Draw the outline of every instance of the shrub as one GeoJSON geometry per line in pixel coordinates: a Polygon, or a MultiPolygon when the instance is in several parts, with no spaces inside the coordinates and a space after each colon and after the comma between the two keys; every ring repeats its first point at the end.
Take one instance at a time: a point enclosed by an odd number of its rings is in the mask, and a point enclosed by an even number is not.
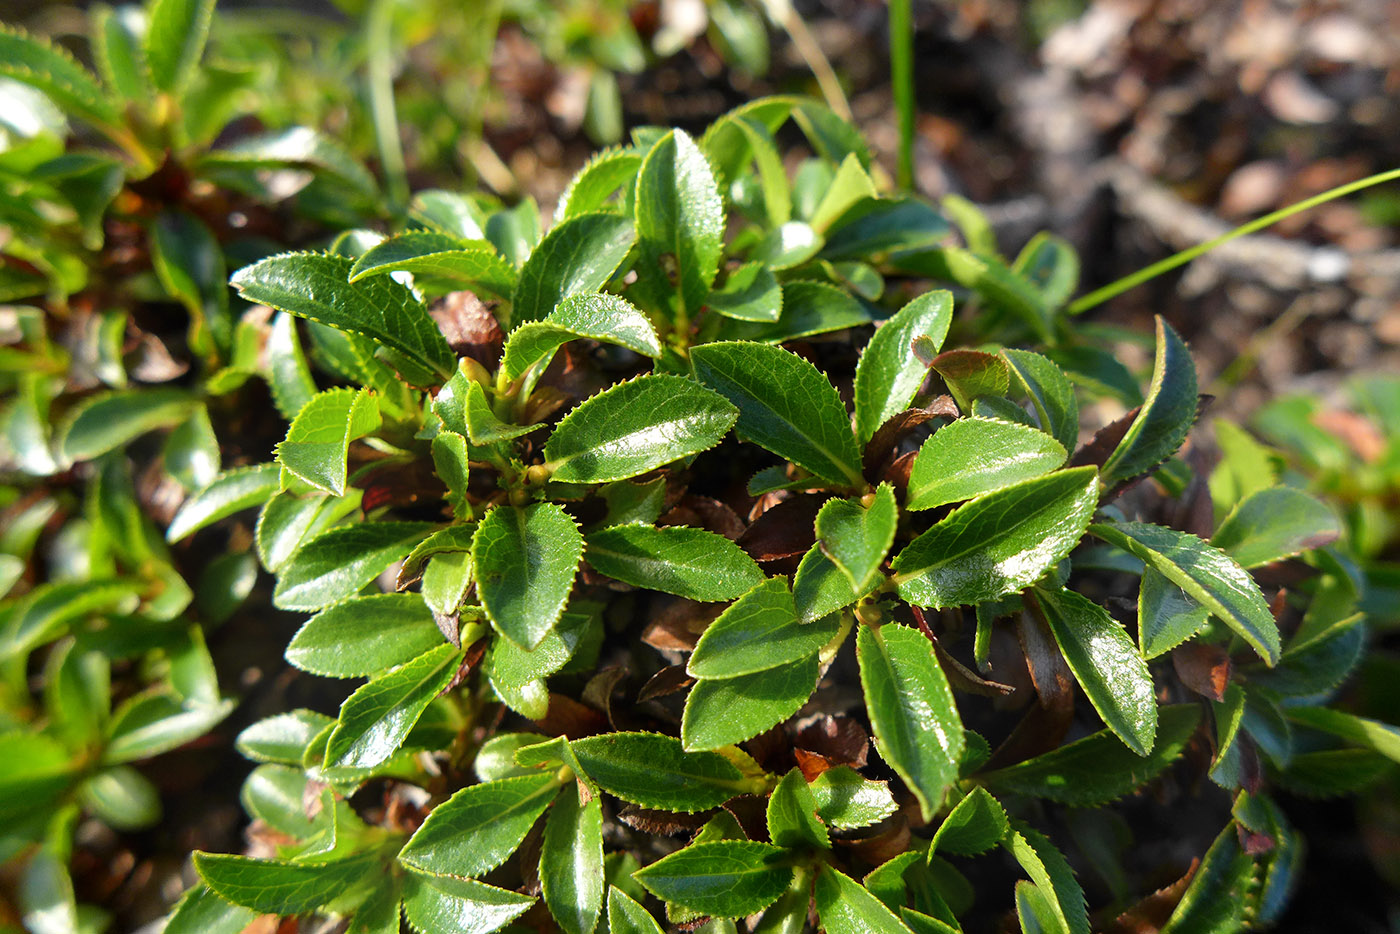
{"type": "Polygon", "coordinates": [[[125,122],[114,95],[147,72],[119,73],[106,51],[107,87],[42,43],[3,33],[8,70],[126,149],[71,176],[44,141],[6,179],[15,203],[58,218],[8,246],[9,299],[43,298],[10,314],[4,674],[1,853],[19,872],[18,903],[31,930],[100,929],[102,918],[76,901],[65,867],[81,813],[124,827],[158,820],[158,793],[132,763],[189,742],[227,715],[204,633],[233,625],[262,568],[273,577],[272,605],[306,618],[285,649],[296,669],[354,683],[337,715],[297,708],[252,723],[236,742],[254,766],[241,794],[259,856],[196,853],[199,880],[171,915],[168,933],[240,931],[258,914],[343,918],[353,932],[468,930],[661,931],[648,903],[686,930],[983,931],[1012,909],[1024,931],[1084,932],[1102,930],[1225,931],[1277,921],[1300,869],[1301,843],[1275,793],[1345,794],[1388,772],[1400,754],[1397,730],[1328,703],[1365,648],[1364,593],[1329,506],[1232,450],[1214,474],[1187,437],[1203,404],[1186,343],[1160,318],[1148,388],[1108,348],[1112,332],[1068,315],[1078,263],[1067,243],[1043,234],[1007,261],[974,208],[885,192],[853,128],[810,100],[770,97],[731,111],[700,136],[651,127],[593,158],[570,183],[547,230],[534,206],[430,189],[388,224],[371,174],[309,130],[212,152],[178,115],[194,90],[204,25],[176,20],[196,6],[156,3],[145,49],[158,96],[151,121],[125,122]],[[197,196],[265,211],[267,167],[291,163],[314,170],[282,242],[250,241],[199,216],[197,196]],[[185,307],[190,374],[164,363],[141,317],[170,299],[185,307]],[[132,268],[110,272],[112,234],[134,219],[132,268]],[[162,170],[142,133],[185,133],[162,170]],[[140,193],[184,174],[171,204],[140,193]],[[798,134],[812,155],[786,166],[798,134]]]}

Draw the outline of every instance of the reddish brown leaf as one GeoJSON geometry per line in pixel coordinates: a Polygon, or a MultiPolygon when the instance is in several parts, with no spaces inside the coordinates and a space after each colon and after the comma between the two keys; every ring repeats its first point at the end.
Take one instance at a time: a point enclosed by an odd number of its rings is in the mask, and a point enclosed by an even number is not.
{"type": "Polygon", "coordinates": [[[1312,420],[1316,426],[1338,438],[1348,445],[1359,458],[1369,463],[1377,461],[1384,455],[1386,448],[1386,438],[1372,422],[1362,416],[1353,413],[1341,411],[1329,411],[1314,415],[1312,420]]]}
{"type": "Polygon", "coordinates": [[[805,780],[810,783],[826,771],[833,767],[833,763],[823,756],[798,748],[793,748],[794,756],[805,780]]]}
{"type": "Polygon", "coordinates": [[[1144,898],[1118,916],[1113,922],[1104,927],[1104,934],[1157,934],[1167,922],[1176,908],[1199,867],[1200,860],[1194,858],[1189,868],[1180,879],[1144,898]]]}
{"type": "Polygon", "coordinates": [[[504,336],[490,307],[470,291],[459,291],[444,296],[430,306],[429,311],[456,355],[471,357],[493,372],[501,356],[504,336]]]}
{"type": "Polygon", "coordinates": [[[863,472],[867,479],[874,482],[879,476],[899,442],[914,429],[937,417],[957,418],[960,414],[957,406],[951,396],[939,395],[926,407],[908,409],[889,418],[880,426],[866,446],[863,458],[863,472]]]}
{"type": "Polygon", "coordinates": [[[644,631],[641,638],[648,645],[661,651],[692,651],[702,631],[724,610],[723,605],[704,604],[677,597],[667,599],[663,598],[653,605],[653,618],[644,631]]]}
{"type": "Polygon", "coordinates": [[[644,833],[671,836],[684,832],[697,830],[712,816],[713,812],[701,812],[693,814],[683,814],[641,807],[629,804],[622,807],[617,814],[618,819],[634,829],[644,833]]]}
{"type": "Polygon", "coordinates": [[[1232,667],[1228,653],[1219,646],[1193,641],[1177,647],[1171,654],[1174,669],[1184,685],[1193,691],[1216,702],[1222,701],[1230,681],[1232,667]]]}
{"type": "Polygon", "coordinates": [[[671,509],[657,520],[657,525],[662,526],[686,525],[701,528],[721,535],[733,541],[739,539],[746,530],[745,523],[730,507],[715,499],[691,494],[687,494],[671,509]]]}
{"type": "Polygon", "coordinates": [[[1090,441],[1078,449],[1070,460],[1069,467],[1092,466],[1102,467],[1116,449],[1140,411],[1140,406],[1134,408],[1121,417],[1099,429],[1093,436],[1090,441]]]}
{"type": "Polygon", "coordinates": [[[637,695],[638,703],[677,693],[691,686],[696,680],[687,673],[684,665],[678,664],[662,668],[645,683],[637,695]]]}
{"type": "Polygon", "coordinates": [[[766,562],[797,556],[806,552],[815,542],[814,524],[817,513],[825,501],[823,496],[815,494],[799,494],[788,498],[764,512],[738,537],[737,542],[755,561],[766,562]]]}
{"type": "Polygon", "coordinates": [[[794,741],[794,746],[804,751],[818,755],[834,765],[847,765],[859,769],[867,764],[870,745],[869,735],[859,722],[850,717],[822,714],[800,728],[794,741]]]}
{"type": "Polygon", "coordinates": [[[995,751],[985,767],[989,769],[1003,768],[1059,747],[1073,720],[1074,696],[1072,675],[1045,623],[1028,612],[1022,612],[1017,619],[1017,632],[1032,680],[1038,694],[1038,703],[1032,706],[1008,738],[995,751]]]}

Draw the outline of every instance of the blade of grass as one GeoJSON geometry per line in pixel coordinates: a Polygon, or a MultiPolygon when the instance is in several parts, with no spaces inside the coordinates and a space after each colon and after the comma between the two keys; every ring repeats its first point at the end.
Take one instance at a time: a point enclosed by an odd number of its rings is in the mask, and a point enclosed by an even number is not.
{"type": "Polygon", "coordinates": [[[891,77],[895,104],[898,117],[899,147],[897,155],[897,183],[901,189],[908,190],[913,187],[913,158],[915,111],[913,60],[913,30],[911,0],[890,0],[889,26],[890,34],[891,77]]]}
{"type": "Polygon", "coordinates": [[[407,201],[409,192],[405,160],[396,113],[393,88],[392,7],[390,0],[374,0],[370,5],[365,17],[364,32],[367,60],[367,86],[374,132],[391,208],[395,212],[401,211],[407,201]]]}

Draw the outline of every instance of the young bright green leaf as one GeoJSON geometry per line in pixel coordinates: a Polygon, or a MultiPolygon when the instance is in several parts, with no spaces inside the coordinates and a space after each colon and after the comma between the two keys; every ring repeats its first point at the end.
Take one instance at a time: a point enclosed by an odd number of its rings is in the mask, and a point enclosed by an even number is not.
{"type": "Polygon", "coordinates": [[[533,368],[542,370],[558,347],[571,340],[588,339],[618,345],[648,357],[659,357],[662,349],[653,326],[645,314],[622,298],[608,293],[581,293],[565,297],[544,320],[529,322],[516,328],[506,341],[500,366],[510,380],[517,378],[533,368]]]}
{"type": "Polygon", "coordinates": [[[289,492],[280,493],[266,502],[260,512],[255,531],[255,545],[260,560],[268,571],[276,574],[304,542],[331,527],[359,507],[362,495],[358,489],[350,488],[345,496],[335,497],[318,492],[303,497],[289,492]]]}
{"type": "Polygon", "coordinates": [[[727,320],[717,328],[715,339],[776,344],[868,324],[872,319],[865,305],[847,291],[825,282],[799,280],[785,283],[782,288],[782,311],[777,321],[768,322],[727,320]]]}
{"type": "Polygon", "coordinates": [[[446,876],[429,876],[409,872],[405,877],[404,914],[413,930],[424,932],[452,932],[456,934],[489,934],[504,927],[528,909],[537,900],[515,892],[471,880],[446,876]]]}
{"type": "Polygon", "coordinates": [[[555,428],[544,448],[546,465],[552,472],[552,479],[559,482],[593,483],[624,479],[640,474],[715,446],[735,423],[738,413],[721,395],[681,376],[652,374],[619,383],[576,406],[555,428]]]}
{"type": "Polygon", "coordinates": [[[679,739],[658,734],[621,732],[595,736],[571,742],[570,746],[587,777],[610,794],[640,806],[689,813],[716,807],[734,796],[756,790],[727,758],[711,752],[686,752],[679,739]]]}
{"type": "Polygon", "coordinates": [[[470,520],[474,515],[474,510],[468,494],[468,487],[470,479],[470,452],[467,439],[454,431],[442,430],[431,440],[430,447],[435,472],[446,488],[446,499],[450,506],[454,517],[459,520],[470,520]]]}
{"type": "Polygon", "coordinates": [[[457,359],[435,321],[407,288],[386,275],[352,283],[348,281],[353,264],[348,258],[314,253],[289,253],[270,257],[236,272],[231,281],[246,299],[355,334],[361,334],[445,379],[455,371],[457,359]]]}
{"type": "Polygon", "coordinates": [[[837,766],[823,772],[809,785],[817,806],[817,814],[827,824],[840,830],[852,830],[876,824],[895,813],[897,806],[886,782],[867,780],[849,766],[837,766]]]}
{"type": "Polygon", "coordinates": [[[855,603],[867,593],[853,590],[850,578],[837,567],[823,552],[820,544],[814,544],[800,561],[793,583],[793,594],[799,621],[805,624],[821,619],[855,603]]]}
{"type": "Polygon", "coordinates": [[[1235,631],[1256,650],[1270,668],[1279,661],[1281,647],[1277,624],[1257,585],[1247,572],[1225,553],[1188,533],[1150,524],[1113,522],[1091,525],[1091,533],[1141,559],[1235,631]]]}
{"type": "Polygon", "coordinates": [[[1152,381],[1147,397],[1137,416],[1102,469],[1102,481],[1107,489],[1152,469],[1176,452],[1194,423],[1198,404],[1196,370],[1185,343],[1162,317],[1158,316],[1156,353],[1152,381]]]}
{"type": "Polygon", "coordinates": [[[1024,350],[1007,349],[1001,352],[1014,380],[1029,397],[1034,408],[1042,430],[1051,435],[1069,452],[1077,447],[1079,421],[1078,403],[1071,383],[1059,366],[1045,356],[1024,350]]]}
{"type": "Polygon", "coordinates": [[[1057,913],[1054,897],[1034,883],[1024,880],[1015,884],[1015,905],[1019,924],[1023,934],[1055,934],[1065,929],[1057,913]]]}
{"type": "Polygon", "coordinates": [[[40,90],[64,111],[99,126],[116,127],[122,123],[119,110],[107,96],[90,73],[64,50],[44,40],[31,37],[18,30],[7,26],[0,29],[0,75],[40,90]]]}
{"type": "Polygon", "coordinates": [[[881,326],[870,339],[857,365],[855,380],[855,431],[860,445],[866,444],[884,421],[907,408],[927,375],[927,367],[910,348],[915,337],[928,337],[934,352],[941,348],[952,319],[952,295],[945,290],[928,292],[911,301],[881,326]]]}
{"type": "Polygon", "coordinates": [[[630,148],[612,148],[595,153],[570,181],[556,206],[555,221],[560,222],[582,214],[607,210],[610,197],[624,187],[630,188],[642,162],[642,156],[630,148]]]}
{"type": "Polygon", "coordinates": [[[835,177],[810,218],[810,224],[819,233],[823,233],[850,207],[865,198],[874,198],[877,194],[874,185],[858,158],[853,154],[845,157],[839,166],[835,177]]]}
{"type": "Polygon", "coordinates": [[[1049,627],[1069,667],[1107,726],[1132,750],[1142,756],[1148,755],[1152,748],[1157,726],[1157,710],[1152,679],[1146,664],[1123,627],[1096,603],[1071,590],[1054,591],[1037,588],[1031,592],[1034,604],[1049,627]]]}
{"type": "Polygon", "coordinates": [[[158,89],[179,95],[191,80],[201,59],[214,13],[215,0],[153,0],[148,9],[149,18],[145,40],[145,55],[153,83],[158,89]]]}
{"type": "Polygon", "coordinates": [[[166,923],[163,934],[240,934],[257,918],[257,913],[250,909],[234,905],[220,897],[204,885],[200,884],[186,891],[166,923]]]}
{"type": "Polygon", "coordinates": [[[556,225],[535,248],[522,266],[513,299],[510,323],[514,326],[546,318],[564,298],[579,292],[597,292],[604,286],[632,248],[635,236],[631,219],[613,213],[580,214],[556,225]]]}
{"type": "Polygon", "coordinates": [[[587,613],[565,612],[558,623],[533,650],[526,651],[507,638],[493,640],[487,659],[487,673],[493,687],[513,709],[530,719],[542,719],[548,705],[548,696],[543,687],[543,681],[564,667],[587,635],[594,618],[587,613]]]}
{"type": "Polygon", "coordinates": [[[328,767],[372,768],[387,760],[399,747],[430,702],[440,693],[455,674],[461,659],[460,649],[443,643],[404,665],[361,686],[342,705],[338,724],[327,741],[325,762],[328,767]]]}
{"type": "Polygon", "coordinates": [[[909,929],[890,910],[860,884],[831,866],[823,866],[818,873],[814,890],[815,904],[822,928],[828,934],[910,934],[909,929]]]}
{"type": "Polygon", "coordinates": [[[783,306],[783,291],[776,277],[770,268],[759,262],[750,262],[730,272],[722,286],[712,291],[706,299],[706,306],[722,315],[736,320],[771,323],[779,321],[783,306]]]}
{"type": "Polygon", "coordinates": [[[1009,828],[1008,818],[1004,809],[984,788],[976,787],[951,810],[940,825],[930,844],[929,853],[937,851],[967,856],[978,855],[992,848],[1002,840],[1009,828]]]}
{"type": "Polygon", "coordinates": [[[285,312],[276,312],[264,348],[267,364],[264,375],[279,412],[290,422],[316,392],[316,385],[311,375],[297,330],[296,317],[285,312]]]}
{"type": "Polygon", "coordinates": [[[585,560],[602,574],[636,587],[670,593],[698,601],[722,601],[735,599],[762,582],[764,578],[760,567],[741,548],[723,536],[700,529],[680,526],[620,525],[589,533],[586,537],[585,560]]]}
{"type": "Polygon", "coordinates": [[[928,608],[974,604],[1015,592],[1035,582],[1063,559],[1079,542],[1098,503],[1098,483],[1093,467],[1060,471],[1003,488],[965,504],[910,543],[891,563],[900,595],[908,602],[928,608]]]}
{"type": "Polygon", "coordinates": [[[774,577],[763,581],[741,597],[708,626],[698,641],[687,666],[687,671],[694,677],[706,679],[724,679],[753,674],[814,655],[835,635],[839,621],[827,618],[806,625],[798,622],[795,606],[784,577],[774,577]]]}
{"type": "Polygon", "coordinates": [[[583,540],[574,521],[556,504],[540,503],[525,507],[499,506],[488,513],[478,526],[472,552],[479,597],[494,627],[525,649],[535,648],[555,624],[567,603],[583,550],[583,540]]]}
{"type": "Polygon", "coordinates": [[[974,290],[991,305],[1011,313],[1027,325],[1041,342],[1050,343],[1053,338],[1050,319],[1052,310],[1037,289],[992,252],[976,253],[962,248],[948,247],[942,250],[942,256],[950,277],[960,284],[974,290]]]}
{"type": "Polygon", "coordinates": [[[823,552],[849,579],[856,594],[869,589],[880,577],[880,568],[892,545],[898,521],[898,510],[892,486],[883,482],[875,491],[867,506],[859,499],[831,499],[818,512],[815,522],[815,531],[823,552]]]}
{"type": "Polygon", "coordinates": [[[1235,506],[1212,537],[1211,544],[1228,554],[1244,568],[1254,568],[1333,542],[1342,532],[1341,525],[1332,509],[1311,495],[1290,487],[1274,487],[1254,493],[1235,506]]]}
{"type": "Polygon", "coordinates": [[[406,557],[431,528],[430,524],[421,522],[362,522],[325,531],[301,547],[280,569],[273,597],[274,605],[282,609],[315,611],[352,596],[394,563],[406,557]]]}
{"type": "Polygon", "coordinates": [[[484,874],[504,862],[521,844],[526,834],[557,795],[561,781],[552,774],[534,774],[466,787],[436,807],[400,852],[399,862],[421,872],[470,878],[484,874]]]}
{"type": "Polygon", "coordinates": [[[566,786],[559,795],[547,818],[543,837],[539,871],[545,904],[565,934],[591,934],[601,913],[605,882],[604,878],[601,800],[576,782],[573,788],[566,786]]]}
{"type": "Polygon", "coordinates": [[[833,483],[863,488],[860,460],[845,408],[832,384],[811,363],[779,347],[743,342],[721,342],[693,348],[690,356],[699,381],[718,391],[740,410],[734,431],[742,438],[749,440],[833,483]]]}
{"type": "Polygon", "coordinates": [[[1089,934],[1089,923],[1084,895],[1066,859],[1045,836],[1016,820],[1004,840],[1003,845],[1020,864],[1040,890],[1047,896],[1056,925],[1054,929],[1062,934],[1089,934]]]}
{"type": "Polygon", "coordinates": [[[292,422],[286,437],[276,448],[277,460],[290,472],[314,487],[336,495],[344,494],[347,477],[347,458],[350,443],[378,428],[382,422],[376,398],[370,391],[339,388],[319,393],[304,406],[292,422]]]}
{"type": "Polygon", "coordinates": [[[1149,566],[1143,569],[1139,591],[1138,610],[1139,641],[1143,657],[1150,660],[1163,654],[1192,637],[1204,627],[1210,614],[1209,609],[1190,597],[1178,586],[1153,567],[1149,566]]]}
{"type": "Polygon", "coordinates": [[[483,446],[509,441],[527,434],[538,428],[540,424],[518,425],[504,421],[497,417],[486,397],[486,391],[480,383],[469,381],[466,385],[466,395],[463,413],[466,431],[473,444],[483,446]]]}
{"type": "Polygon", "coordinates": [[[276,859],[257,859],[234,855],[197,852],[193,855],[194,867],[207,887],[227,901],[269,914],[290,915],[313,911],[343,896],[348,888],[367,879],[376,872],[375,854],[369,852],[330,862],[298,862],[276,859]]]}
{"type": "Polygon", "coordinates": [[[351,282],[392,272],[405,271],[426,279],[440,279],[487,291],[503,299],[509,299],[516,285],[517,273],[497,252],[494,246],[483,240],[465,240],[446,233],[430,231],[410,231],[384,241],[368,250],[357,259],[348,274],[351,282]]]}
{"type": "Polygon", "coordinates": [[[805,658],[750,674],[716,680],[700,679],[692,688],[684,710],[681,731],[685,747],[690,750],[714,749],[748,740],[791,716],[809,699],[817,684],[819,673],[818,656],[814,653],[805,658]]]}
{"type": "Polygon", "coordinates": [[[766,820],[770,840],[776,845],[789,848],[816,848],[829,849],[831,844],[827,829],[818,815],[818,806],[807,781],[800,770],[793,768],[778,784],[770,796],[766,814],[766,820]]]}
{"type": "Polygon", "coordinates": [[[1104,730],[1013,766],[987,773],[980,778],[994,792],[1042,798],[1079,807],[1097,807],[1130,793],[1165,770],[1181,753],[1200,721],[1200,709],[1193,704],[1166,706],[1159,710],[1156,741],[1151,753],[1145,758],[1128,749],[1110,730],[1104,730]]]}
{"type": "Polygon", "coordinates": [[[607,915],[610,934],[663,934],[662,930],[653,917],[636,901],[615,886],[609,886],[607,915]]]}
{"type": "Polygon", "coordinates": [[[1040,476],[1062,465],[1067,457],[1065,448],[1049,434],[1027,426],[994,419],[971,417],[959,419],[937,430],[922,446],[911,469],[907,491],[907,509],[922,510],[971,498],[1040,476]]]}
{"type": "Polygon", "coordinates": [[[650,892],[667,902],[700,914],[720,918],[741,918],[761,910],[776,900],[791,882],[793,871],[782,848],[765,843],[749,841],[716,841],[687,847],[641,869],[633,875],[650,892]]]}
{"type": "Polygon", "coordinates": [[[856,639],[862,687],[877,746],[882,758],[904,779],[914,793],[927,820],[940,808],[946,788],[956,779],[964,744],[963,729],[952,693],[930,642],[918,631],[896,624],[887,624],[877,629],[862,625],[856,639]]]}
{"type": "Polygon", "coordinates": [[[243,730],[236,739],[235,746],[246,758],[263,763],[272,762],[288,764],[299,764],[308,745],[326,727],[334,722],[330,717],[307,709],[300,709],[259,720],[243,730]]]}
{"type": "Polygon", "coordinates": [[[174,543],[209,525],[244,509],[263,504],[274,496],[280,488],[280,470],[276,464],[265,464],[252,467],[231,469],[222,473],[206,486],[192,494],[183,504],[166,529],[166,541],[174,543]]]}
{"type": "Polygon", "coordinates": [[[702,152],[684,131],[674,129],[654,145],[644,159],[637,176],[636,201],[638,252],[636,287],[649,296],[651,303],[667,307],[685,318],[693,318],[701,308],[717,272],[725,226],[724,209],[712,169],[702,152]]]}
{"type": "Polygon", "coordinates": [[[80,402],[68,416],[58,431],[55,443],[60,455],[68,461],[90,460],[124,445],[133,439],[153,430],[175,426],[184,421],[195,409],[198,400],[184,390],[169,388],[151,388],[116,391],[98,394],[80,402]]]}

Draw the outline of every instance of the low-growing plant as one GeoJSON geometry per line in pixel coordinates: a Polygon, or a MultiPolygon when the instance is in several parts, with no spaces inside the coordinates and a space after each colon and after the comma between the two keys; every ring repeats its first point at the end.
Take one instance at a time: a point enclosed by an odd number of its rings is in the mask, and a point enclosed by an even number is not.
{"type": "MultiPolygon", "coordinates": [[[[1394,770],[1400,731],[1329,703],[1365,648],[1365,577],[1354,572],[1331,507],[1232,449],[1212,474],[1187,439],[1205,401],[1185,342],[1159,317],[1151,374],[1134,374],[1110,350],[1114,332],[1066,313],[1079,276],[1071,247],[1043,234],[1008,261],[973,206],[881,191],[860,134],[821,104],[770,97],[729,112],[697,139],[678,129],[644,128],[579,171],[546,227],[536,208],[440,190],[419,191],[398,221],[371,204],[336,213],[347,178],[324,177],[320,237],[220,249],[221,236],[175,238],[208,247],[183,265],[154,258],[158,281],[187,307],[199,379],[180,389],[131,386],[109,322],[84,357],[53,340],[80,284],[11,313],[9,437],[11,482],[5,563],[1,858],[16,869],[23,922],[33,931],[101,928],[65,874],[74,823],[87,811],[118,825],[155,820],[157,794],[129,762],[184,744],[227,714],[204,642],[268,572],[274,607],[306,617],[285,649],[294,668],[354,684],[336,714],[300,708],[254,722],[236,740],[254,766],[241,791],[255,855],[196,853],[198,880],[168,919],[167,933],[241,931],[260,914],[337,921],[353,932],[527,930],[661,932],[660,922],[707,931],[952,932],[1019,923],[1022,931],[1230,931],[1277,922],[1300,871],[1303,847],[1277,795],[1346,794],[1394,770]],[[151,685],[109,713],[111,670],[151,685]],[[781,154],[798,134],[811,153],[791,173],[781,154]],[[156,481],[180,506],[150,516],[156,481]],[[210,278],[233,266],[237,304],[210,278]]],[[[110,96],[46,46],[5,34],[35,65],[9,71],[70,107],[110,96]]],[[[150,29],[182,8],[167,1],[151,8],[150,29]]]]}

